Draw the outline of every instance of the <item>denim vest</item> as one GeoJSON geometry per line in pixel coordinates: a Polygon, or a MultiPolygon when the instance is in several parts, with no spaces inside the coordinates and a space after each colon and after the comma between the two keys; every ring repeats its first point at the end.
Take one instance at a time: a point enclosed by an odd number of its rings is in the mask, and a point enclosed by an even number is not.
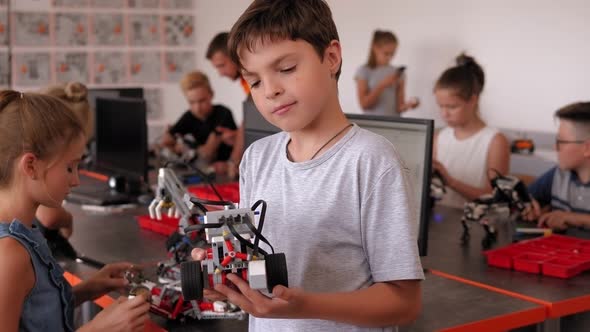
{"type": "Polygon", "coordinates": [[[72,288],[63,276],[64,270],[60,267],[51,254],[44,237],[37,227],[30,228],[15,220],[10,223],[0,223],[0,238],[11,237],[19,241],[27,250],[30,256],[35,275],[35,284],[24,301],[19,324],[19,331],[73,331],[73,312],[74,306],[72,288]]]}

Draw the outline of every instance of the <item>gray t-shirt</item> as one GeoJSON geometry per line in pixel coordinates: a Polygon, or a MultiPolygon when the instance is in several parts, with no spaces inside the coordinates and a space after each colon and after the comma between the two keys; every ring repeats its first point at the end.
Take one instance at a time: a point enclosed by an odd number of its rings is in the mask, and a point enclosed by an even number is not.
{"type": "MultiPolygon", "coordinates": [[[[240,207],[252,206],[260,198],[268,203],[263,233],[275,250],[286,254],[290,287],[299,287],[310,292],[346,292],[368,287],[377,282],[424,279],[417,247],[418,220],[415,214],[413,189],[410,184],[409,169],[404,166],[392,144],[384,138],[355,125],[345,136],[323,154],[313,160],[297,163],[287,160],[286,147],[290,137],[285,131],[256,141],[245,153],[240,168],[240,207]]],[[[250,331],[390,331],[394,328],[370,329],[324,320],[263,319],[250,317],[250,331]]]]}
{"type": "MultiPolygon", "coordinates": [[[[399,116],[399,112],[396,112],[397,102],[397,84],[384,89],[374,106],[364,111],[369,114],[395,116],[399,116]]],[[[355,75],[355,80],[363,80],[367,81],[369,91],[373,90],[384,78],[395,73],[398,69],[390,65],[380,66],[375,68],[371,68],[366,65],[362,65],[357,71],[355,75]]]]}

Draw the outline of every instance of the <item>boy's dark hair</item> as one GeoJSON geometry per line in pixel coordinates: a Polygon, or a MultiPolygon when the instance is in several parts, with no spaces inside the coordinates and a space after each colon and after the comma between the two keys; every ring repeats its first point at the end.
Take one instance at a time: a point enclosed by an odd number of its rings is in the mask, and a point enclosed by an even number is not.
{"type": "Polygon", "coordinates": [[[555,114],[556,117],[561,120],[567,120],[573,122],[576,128],[576,136],[580,136],[579,139],[586,139],[590,138],[590,102],[578,102],[576,103],[570,104],[559,109],[555,114]]]}
{"type": "Polygon", "coordinates": [[[564,119],[569,120],[573,122],[577,122],[590,124],[590,102],[577,102],[563,107],[556,111],[555,116],[560,119],[564,119]]]}
{"type": "MultiPolygon", "coordinates": [[[[240,67],[239,50],[244,47],[251,51],[256,43],[261,39],[265,41],[294,40],[302,39],[312,45],[323,62],[324,52],[329,45],[331,41],[340,39],[329,7],[324,0],[282,0],[278,1],[266,0],[255,0],[240,17],[231,29],[228,44],[229,57],[240,67]]],[[[340,76],[342,63],[336,75],[336,80],[340,76]]]]}
{"type": "Polygon", "coordinates": [[[218,34],[211,40],[206,53],[206,58],[210,61],[214,54],[218,52],[222,52],[223,54],[228,55],[228,45],[227,47],[229,33],[227,32],[222,32],[218,34]]]}
{"type": "Polygon", "coordinates": [[[456,57],[456,66],[449,68],[442,73],[435,85],[435,90],[442,88],[455,90],[458,96],[464,100],[468,100],[474,95],[479,96],[483,89],[485,81],[485,75],[481,66],[476,62],[474,58],[463,53],[456,57]]]}

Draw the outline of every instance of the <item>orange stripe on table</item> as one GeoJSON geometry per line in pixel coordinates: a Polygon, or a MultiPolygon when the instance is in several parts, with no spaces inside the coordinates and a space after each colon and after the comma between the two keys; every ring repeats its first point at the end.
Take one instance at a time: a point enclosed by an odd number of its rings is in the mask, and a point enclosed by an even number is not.
{"type": "Polygon", "coordinates": [[[429,269],[430,272],[435,275],[467,284],[502,294],[512,297],[531,302],[545,306],[549,311],[553,303],[532,297],[522,294],[510,291],[500,288],[463,278],[437,270],[429,269]]]}
{"type": "Polygon", "coordinates": [[[549,311],[549,318],[557,318],[581,312],[590,310],[590,295],[585,295],[578,297],[574,298],[553,303],[553,304],[549,311]]]}
{"type": "Polygon", "coordinates": [[[536,308],[512,313],[481,320],[470,323],[444,329],[437,331],[442,332],[469,332],[473,331],[484,332],[490,332],[505,331],[516,328],[536,324],[544,321],[546,317],[546,308],[540,306],[536,308]]]}
{"type": "MultiPolygon", "coordinates": [[[[94,302],[102,308],[106,307],[114,302],[114,299],[107,295],[105,295],[95,300],[94,302]]],[[[70,284],[70,285],[74,286],[80,283],[81,283],[82,280],[75,275],[70,273],[66,271],[65,273],[64,271],[64,277],[70,284]]]]}
{"type": "Polygon", "coordinates": [[[81,174],[104,182],[108,181],[108,176],[98,173],[87,170],[79,170],[79,174],[81,174]]]}

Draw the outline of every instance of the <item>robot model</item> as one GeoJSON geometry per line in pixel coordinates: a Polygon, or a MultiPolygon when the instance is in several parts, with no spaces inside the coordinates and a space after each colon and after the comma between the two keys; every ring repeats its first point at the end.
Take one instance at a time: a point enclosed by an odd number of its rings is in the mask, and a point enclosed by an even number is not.
{"type": "Polygon", "coordinates": [[[288,286],[288,279],[285,254],[281,253],[274,253],[274,249],[261,233],[266,207],[265,201],[259,201],[250,209],[245,208],[229,210],[207,212],[203,224],[188,227],[185,231],[188,232],[196,230],[205,229],[207,242],[212,245],[207,250],[207,257],[202,261],[183,262],[181,266],[181,277],[183,293],[187,299],[201,299],[203,295],[203,289],[212,287],[217,284],[224,284],[231,287],[235,287],[226,277],[228,273],[234,273],[249,283],[250,287],[254,289],[271,292],[276,285],[288,286]],[[257,229],[253,223],[256,207],[262,203],[262,208],[257,229]],[[260,240],[270,247],[272,253],[268,253],[259,247],[260,240]]]}
{"type": "Polygon", "coordinates": [[[182,235],[184,230],[188,226],[200,223],[198,219],[206,210],[202,204],[214,203],[218,205],[226,205],[233,206],[232,202],[211,202],[198,199],[190,195],[182,183],[171,168],[160,168],[158,172],[158,184],[155,197],[149,206],[149,212],[150,218],[160,220],[162,219],[162,209],[168,209],[168,215],[172,217],[179,218],[179,231],[182,235]]]}
{"type": "Polygon", "coordinates": [[[514,176],[505,176],[499,174],[491,180],[493,191],[491,194],[484,195],[471,202],[465,203],[462,219],[463,232],[461,239],[464,245],[468,243],[470,237],[469,230],[469,222],[476,222],[482,225],[486,234],[482,242],[482,247],[487,250],[495,241],[497,236],[496,225],[501,221],[506,221],[518,218],[523,211],[530,207],[531,201],[528,191],[524,183],[514,176]]]}
{"type": "Polygon", "coordinates": [[[124,276],[129,282],[130,287],[129,298],[142,295],[150,302],[150,311],[155,314],[167,318],[167,319],[184,321],[188,318],[197,319],[237,319],[241,320],[246,317],[246,313],[236,306],[226,301],[205,302],[192,300],[194,301],[185,300],[181,291],[179,279],[168,279],[161,275],[157,283],[146,280],[140,272],[134,271],[127,271],[124,276]]]}
{"type": "Polygon", "coordinates": [[[170,250],[177,251],[176,247],[183,247],[183,254],[174,254],[180,257],[182,293],[187,300],[203,299],[203,288],[209,288],[221,283],[232,286],[230,281],[225,278],[228,273],[234,273],[249,282],[251,289],[267,289],[270,293],[277,284],[288,286],[286,259],[284,253],[274,253],[274,249],[261,233],[266,210],[266,202],[259,200],[250,209],[244,208],[237,209],[232,202],[201,200],[189,194],[173,172],[167,168],[160,168],[158,175],[157,195],[149,207],[150,217],[160,219],[164,208],[169,209],[169,214],[179,218],[179,233],[186,234],[205,231],[206,244],[202,241],[186,246],[187,240],[178,241],[179,246],[171,246],[170,250]],[[206,260],[201,261],[186,261],[193,246],[208,247],[206,260]],[[273,253],[268,253],[258,246],[260,241],[266,243],[273,253]],[[204,205],[223,206],[224,210],[210,211],[204,205]],[[262,206],[258,221],[258,227],[253,226],[258,206],[262,206]]]}

